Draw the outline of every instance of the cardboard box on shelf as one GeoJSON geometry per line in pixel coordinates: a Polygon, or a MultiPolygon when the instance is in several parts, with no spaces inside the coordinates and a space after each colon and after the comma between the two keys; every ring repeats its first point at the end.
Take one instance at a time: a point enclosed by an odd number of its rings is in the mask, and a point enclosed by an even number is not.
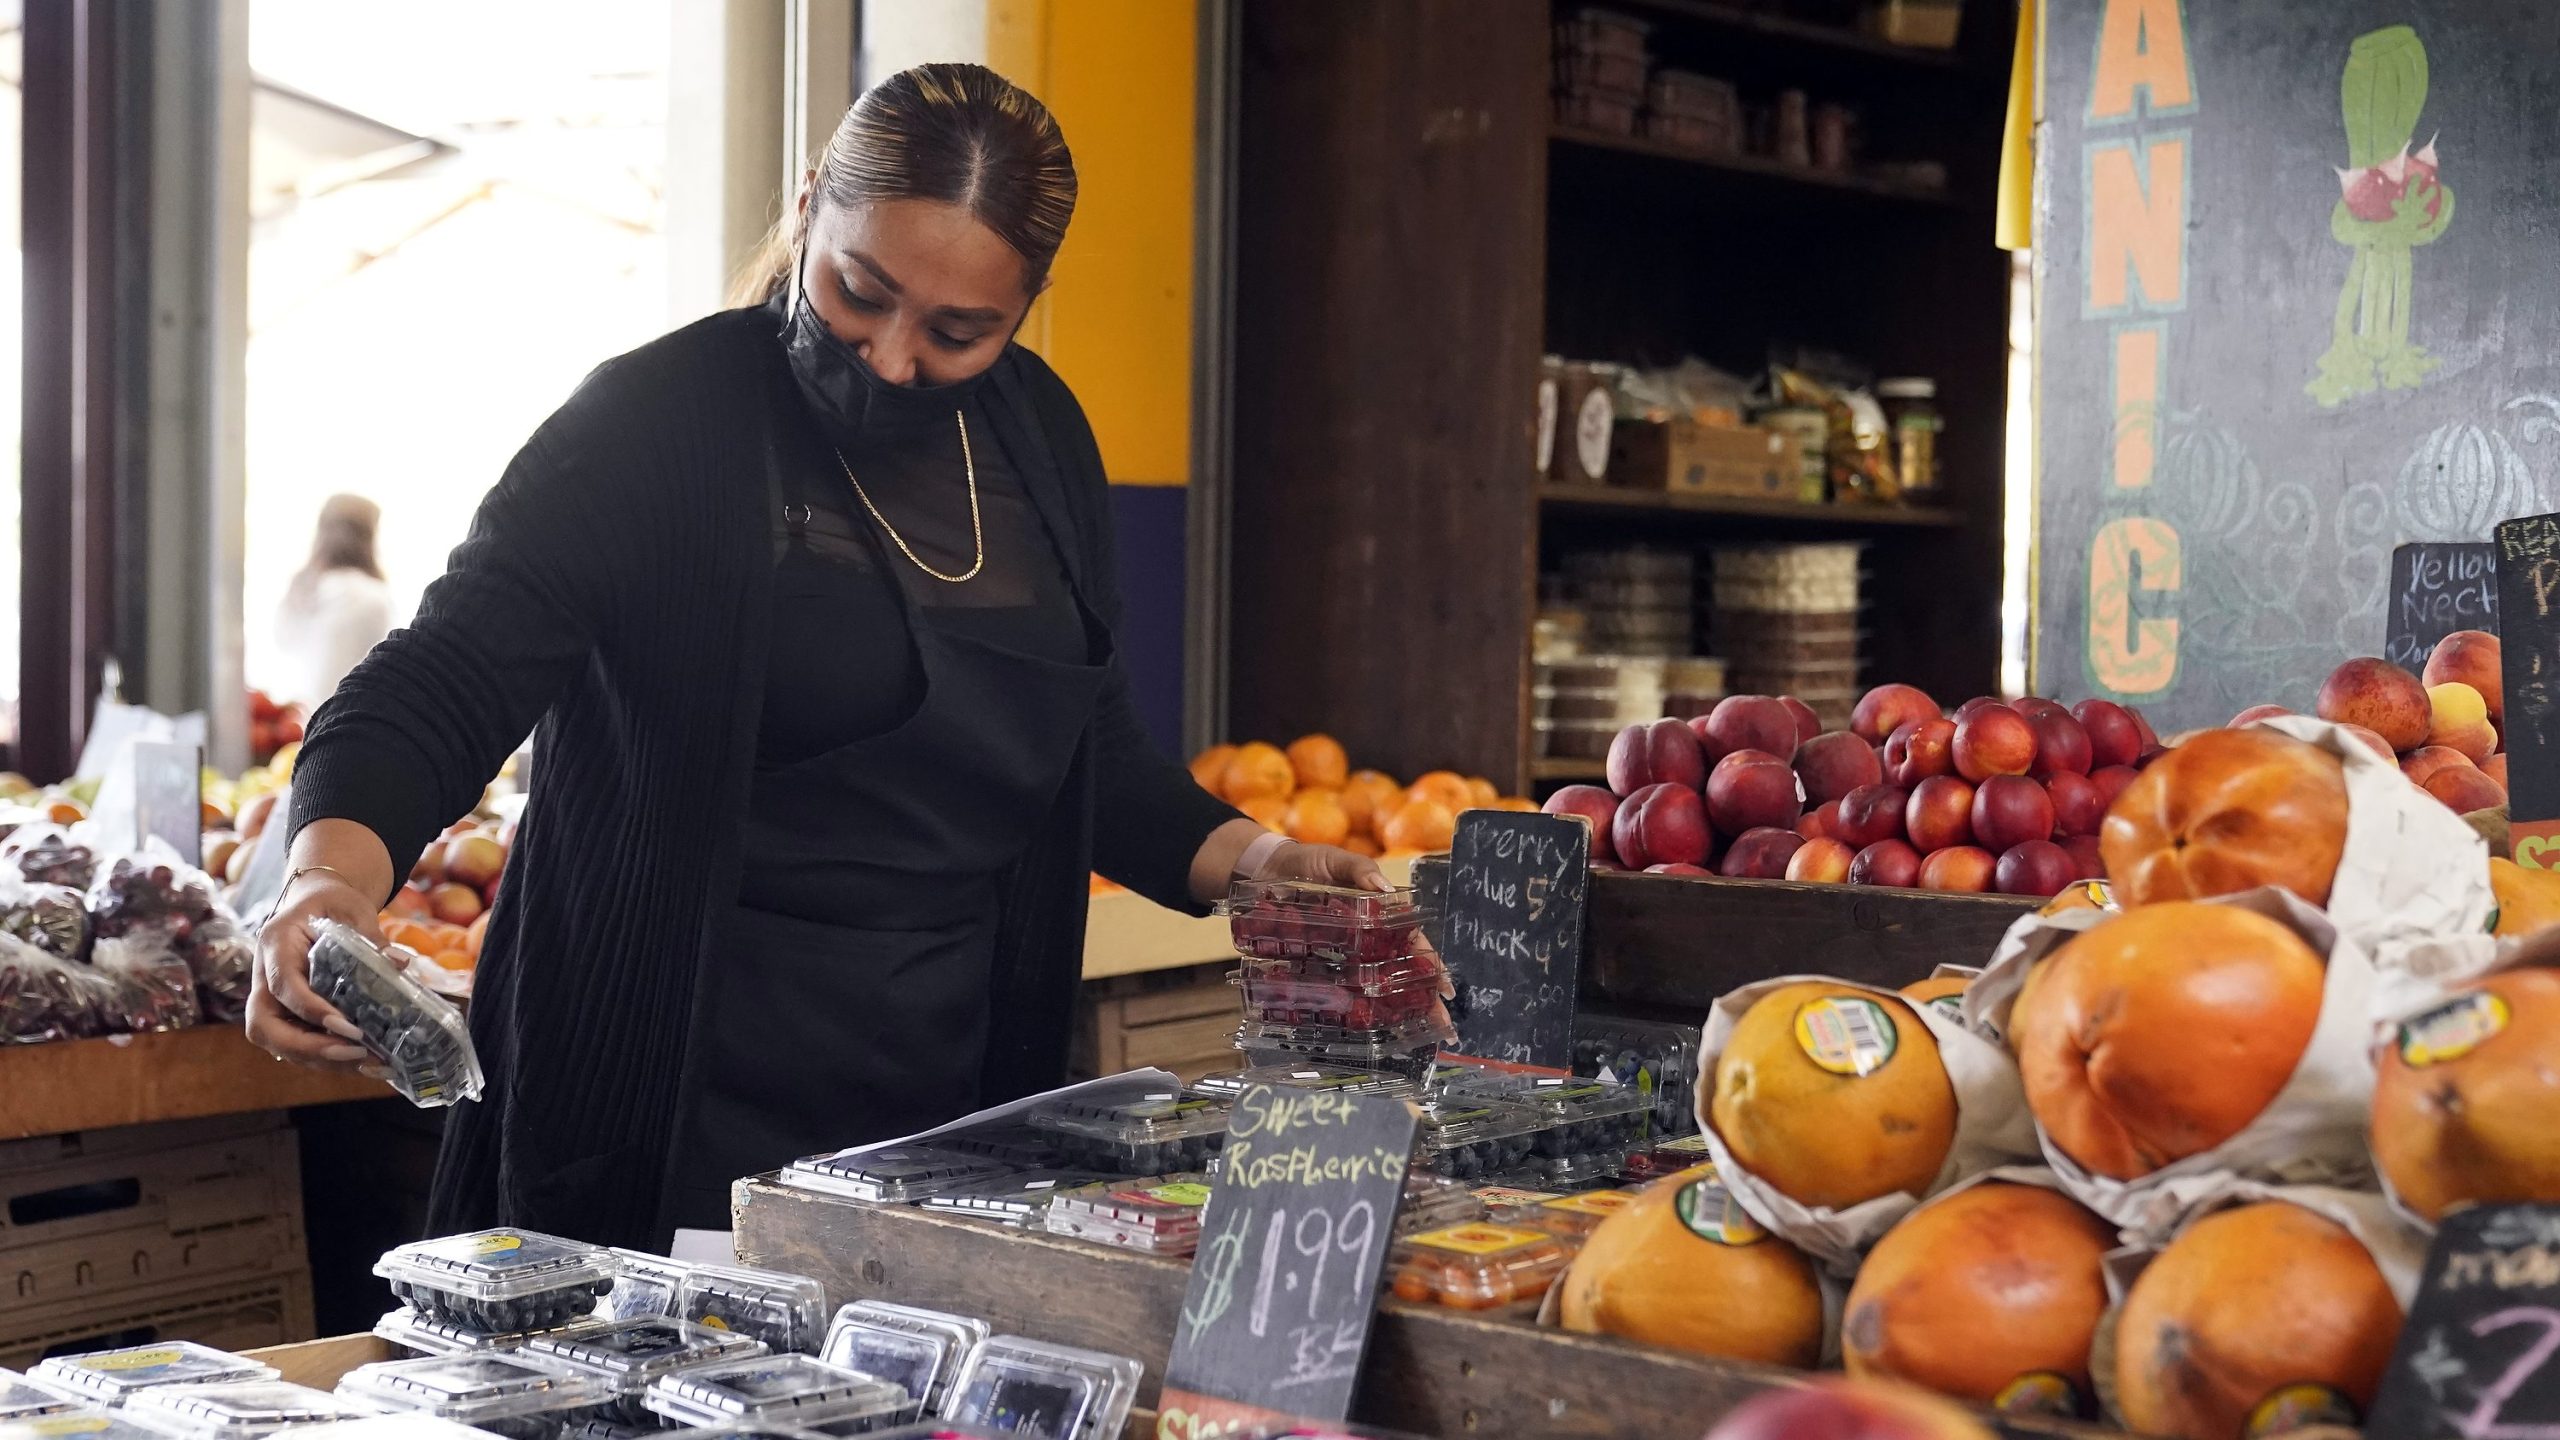
{"type": "Polygon", "coordinates": [[[1676,493],[1735,496],[1779,500],[1798,498],[1799,453],[1793,437],[1755,426],[1729,427],[1704,425],[1683,416],[1660,422],[1620,421],[1612,433],[1608,478],[1611,484],[1676,493]]]}

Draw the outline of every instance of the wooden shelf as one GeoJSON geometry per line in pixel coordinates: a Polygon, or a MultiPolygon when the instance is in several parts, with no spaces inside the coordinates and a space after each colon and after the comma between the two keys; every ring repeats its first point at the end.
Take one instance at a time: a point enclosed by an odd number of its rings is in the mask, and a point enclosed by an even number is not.
{"type": "Polygon", "coordinates": [[[1953,206],[1956,202],[1946,188],[1906,184],[1853,173],[1828,171],[1757,156],[1705,154],[1646,137],[1610,134],[1557,123],[1550,134],[1557,145],[1591,151],[1619,153],[1678,163],[1705,171],[1777,181],[1825,190],[1935,206],[1953,206]]]}
{"type": "Polygon", "coordinates": [[[1900,45],[1857,29],[1801,21],[1715,0],[1625,0],[1632,8],[1739,31],[1810,48],[1858,55],[1919,69],[1961,72],[1975,69],[1958,50],[1939,50],[1900,45]]]}
{"type": "Polygon", "coordinates": [[[1967,523],[1961,511],[1926,506],[1816,504],[1797,501],[1548,483],[1536,487],[1541,507],[1556,512],[1722,515],[1844,528],[1955,528],[1967,523]]]}
{"type": "Polygon", "coordinates": [[[1605,778],[1607,764],[1602,760],[1573,757],[1542,757],[1532,760],[1530,773],[1533,781],[1594,782],[1605,778]]]}
{"type": "Polygon", "coordinates": [[[280,1063],[252,1045],[235,1025],[208,1025],[169,1033],[0,1047],[0,1140],[166,1121],[388,1097],[395,1093],[379,1081],[280,1063]]]}

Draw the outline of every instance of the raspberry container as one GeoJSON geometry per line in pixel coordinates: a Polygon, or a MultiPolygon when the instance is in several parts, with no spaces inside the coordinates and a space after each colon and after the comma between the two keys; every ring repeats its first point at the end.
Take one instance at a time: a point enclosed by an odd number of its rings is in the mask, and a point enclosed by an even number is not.
{"type": "Polygon", "coordinates": [[[1573,1028],[1573,1068],[1575,1075],[1612,1081],[1630,1087],[1647,1102],[1649,1136],[1679,1136],[1697,1130],[1694,1108],[1695,1087],[1702,1036],[1698,1026],[1585,1014],[1576,1016],[1573,1028]]]}
{"type": "MultiPolygon", "coordinates": [[[[892,1430],[873,1433],[872,1440],[1007,1440],[993,1431],[945,1420],[930,1420],[902,1426],[892,1430]]],[[[720,1432],[695,1432],[696,1436],[709,1436],[720,1432]]]]}
{"type": "Polygon", "coordinates": [[[1435,973],[1375,992],[1347,981],[1327,977],[1261,976],[1240,970],[1230,978],[1242,991],[1244,1012],[1248,1018],[1273,1025],[1321,1025],[1353,1030],[1392,1030],[1429,1018],[1441,1000],[1439,976],[1435,973]]]}
{"type": "Polygon", "coordinates": [[[894,1424],[912,1407],[912,1398],[897,1383],[798,1354],[777,1355],[698,1367],[663,1376],[648,1389],[644,1401],[651,1411],[678,1425],[688,1427],[780,1423],[844,1436],[894,1424]]]}
{"type": "Polygon", "coordinates": [[[82,1402],[70,1394],[37,1384],[17,1372],[0,1367],[0,1424],[70,1411],[81,1407],[82,1402]]]}
{"type": "Polygon", "coordinates": [[[92,1408],[76,1407],[52,1413],[12,1419],[0,1417],[0,1440],[168,1440],[161,1432],[127,1418],[121,1413],[92,1408]]]}
{"type": "Polygon", "coordinates": [[[990,1326],[975,1318],[880,1301],[862,1301],[843,1306],[835,1316],[821,1355],[827,1362],[900,1383],[922,1413],[938,1413],[946,1407],[956,1378],[971,1354],[990,1337],[990,1326]]]}
{"type": "Polygon", "coordinates": [[[171,1341],[158,1344],[44,1359],[30,1373],[29,1378],[43,1387],[74,1394],[96,1405],[119,1406],[143,1390],[169,1385],[235,1383],[276,1380],[280,1373],[272,1367],[192,1341],[171,1341]]]}
{"type": "Polygon", "coordinates": [[[1454,1074],[1445,1084],[1451,1098],[1513,1106],[1532,1112],[1540,1121],[1532,1138],[1532,1152],[1541,1159],[1570,1160],[1605,1155],[1613,1168],[1642,1137],[1650,1111],[1646,1098],[1627,1085],[1576,1077],[1473,1071],[1454,1074]]]}
{"type": "Polygon", "coordinates": [[[1036,1169],[1008,1175],[926,1198],[920,1207],[932,1211],[1020,1227],[1037,1226],[1055,1195],[1067,1190],[1112,1179],[1108,1173],[1090,1170],[1036,1169]]]}
{"type": "Polygon", "coordinates": [[[1529,1161],[1540,1118],[1525,1109],[1446,1093],[1424,1104],[1417,1151],[1419,1164],[1433,1173],[1462,1181],[1486,1182],[1510,1173],[1529,1161]]]}
{"type": "Polygon", "coordinates": [[[675,1316],[679,1288],[694,1268],[691,1264],[647,1252],[617,1248],[610,1252],[622,1267],[613,1291],[600,1301],[594,1314],[603,1321],[675,1316]]]}
{"type": "Polygon", "coordinates": [[[1408,1170],[1395,1221],[1395,1231],[1397,1238],[1485,1219],[1487,1207],[1472,1189],[1460,1181],[1416,1169],[1408,1170]]]}
{"type": "Polygon", "coordinates": [[[1702,1134],[1690,1134],[1654,1144],[1650,1147],[1630,1152],[1621,1168],[1621,1177],[1630,1183],[1643,1184],[1666,1178],[1698,1165],[1710,1162],[1712,1158],[1702,1134]]]}
{"type": "Polygon", "coordinates": [[[183,1440],[255,1440],[287,1428],[356,1418],[374,1413],[370,1408],[331,1393],[279,1380],[240,1384],[180,1385],[148,1390],[134,1397],[126,1407],[133,1418],[183,1440]]]}
{"type": "Polygon", "coordinates": [[[1344,964],[1348,978],[1363,979],[1361,971],[1377,969],[1428,951],[1423,929],[1430,914],[1410,888],[1379,892],[1293,881],[1238,881],[1217,910],[1228,918],[1234,947],[1240,955],[1261,960],[1316,959],[1344,964]]]}
{"type": "Polygon", "coordinates": [[[1369,960],[1346,960],[1317,955],[1263,957],[1240,955],[1237,981],[1317,981],[1342,985],[1364,994],[1386,994],[1426,985],[1436,989],[1448,982],[1447,967],[1435,953],[1419,948],[1410,953],[1369,960]]]}
{"type": "Polygon", "coordinates": [[[1114,1440],[1125,1426],[1143,1369],[1135,1359],[1000,1335],[979,1348],[958,1380],[947,1417],[961,1424],[1037,1440],[1114,1440]]]}
{"type": "Polygon", "coordinates": [[[680,1319],[653,1317],[611,1323],[571,1335],[537,1337],[524,1343],[524,1353],[556,1361],[599,1382],[616,1396],[596,1417],[607,1423],[655,1429],[655,1421],[642,1402],[649,1385],[665,1375],[694,1366],[759,1357],[767,1353],[767,1344],[758,1338],[680,1319]]]}
{"type": "Polygon", "coordinates": [[[1414,1080],[1404,1075],[1315,1062],[1299,1064],[1265,1065],[1218,1072],[1204,1076],[1191,1086],[1195,1092],[1231,1100],[1251,1084],[1310,1090],[1336,1090],[1359,1095],[1389,1095],[1413,1099],[1418,1093],[1414,1080]]]}
{"type": "Polygon", "coordinates": [[[696,1264],[678,1288],[677,1317],[756,1338],[772,1351],[814,1354],[824,1337],[828,1316],[824,1287],[814,1278],[745,1266],[696,1264]]]}
{"type": "Polygon", "coordinates": [[[1178,1173],[1144,1179],[1112,1181],[1063,1192],[1052,1200],[1044,1225],[1054,1233],[1159,1255],[1190,1255],[1197,1246],[1201,1217],[1210,1193],[1209,1177],[1196,1173],[1178,1173]]]}
{"type": "Polygon", "coordinates": [[[549,1360],[518,1353],[489,1353],[373,1363],[349,1372],[337,1385],[339,1395],[386,1409],[416,1411],[513,1440],[554,1440],[565,1425],[587,1417],[616,1398],[610,1386],[596,1378],[549,1360]]]}
{"type": "Polygon", "coordinates": [[[795,1161],[782,1172],[783,1183],[874,1203],[910,1203],[941,1192],[1003,1176],[1013,1168],[1003,1163],[935,1145],[899,1144],[850,1150],[795,1161]]]}
{"type": "Polygon", "coordinates": [[[1462,1310],[1485,1310],[1538,1301],[1570,1262],[1570,1251],[1552,1235],[1534,1229],[1483,1223],[1429,1232],[1399,1243],[1389,1259],[1393,1294],[1399,1299],[1417,1303],[1435,1303],[1462,1310]]]}
{"type": "Polygon", "coordinates": [[[590,1316],[613,1288],[621,1263],[604,1248],[529,1231],[501,1228],[450,1236],[403,1246],[385,1254],[373,1269],[408,1307],[421,1316],[487,1335],[513,1334],[558,1328],[590,1316]]]}
{"type": "Polygon", "coordinates": [[[333,920],[315,922],[307,969],[311,988],[359,1029],[365,1048],[388,1069],[389,1084],[419,1107],[432,1108],[479,1098],[485,1085],[482,1069],[462,1015],[449,1001],[422,986],[353,929],[333,920]]]}
{"type": "Polygon", "coordinates": [[[1561,1195],[1528,1209],[1518,1221],[1523,1227],[1541,1230],[1577,1245],[1608,1218],[1622,1210],[1635,1199],[1635,1192],[1621,1189],[1598,1189],[1573,1194],[1561,1195]]]}
{"type": "Polygon", "coordinates": [[[1152,1175],[1202,1170],[1224,1143],[1231,1108],[1223,1099],[1175,1091],[1159,1091],[1126,1099],[1101,1101],[1069,1097],[1040,1104],[1029,1113],[1029,1124],[1052,1135],[1078,1165],[1124,1175],[1152,1175]]]}

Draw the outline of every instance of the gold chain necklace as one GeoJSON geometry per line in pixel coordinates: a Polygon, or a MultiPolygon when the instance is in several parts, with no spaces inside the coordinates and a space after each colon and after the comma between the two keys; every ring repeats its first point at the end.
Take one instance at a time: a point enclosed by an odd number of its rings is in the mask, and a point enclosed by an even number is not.
{"type": "Polygon", "coordinates": [[[870,498],[838,449],[834,452],[845,474],[868,513],[911,563],[928,576],[947,583],[964,583],[980,573],[986,557],[973,458],[963,412],[954,411],[963,453],[976,557],[967,571],[955,575],[942,572],[926,563],[890,523],[870,498]]]}

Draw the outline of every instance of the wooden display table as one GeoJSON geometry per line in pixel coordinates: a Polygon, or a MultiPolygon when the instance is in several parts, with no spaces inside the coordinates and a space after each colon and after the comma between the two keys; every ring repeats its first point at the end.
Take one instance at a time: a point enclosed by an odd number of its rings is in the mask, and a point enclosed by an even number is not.
{"type": "Polygon", "coordinates": [[[282,1063],[250,1044],[238,1027],[206,1025],[169,1033],[0,1047],[0,1140],[148,1123],[388,1097],[394,1093],[380,1081],[282,1063]]]}

